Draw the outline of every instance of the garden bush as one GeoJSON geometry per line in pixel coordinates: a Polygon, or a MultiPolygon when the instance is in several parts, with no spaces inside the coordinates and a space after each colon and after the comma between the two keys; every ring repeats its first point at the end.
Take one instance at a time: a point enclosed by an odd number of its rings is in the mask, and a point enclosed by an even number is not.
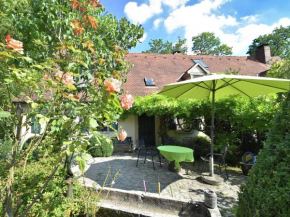
{"type": "Polygon", "coordinates": [[[202,136],[199,135],[194,138],[194,144],[195,148],[194,153],[195,159],[199,159],[199,158],[204,150],[206,154],[210,152],[210,143],[211,141],[209,137],[203,136],[202,136]]]}
{"type": "Polygon", "coordinates": [[[2,157],[6,158],[11,154],[12,146],[12,142],[14,142],[10,139],[0,139],[0,158],[2,157]]]}
{"type": "Polygon", "coordinates": [[[290,94],[288,94],[287,98],[283,97],[284,98],[280,108],[281,108],[276,115],[269,132],[263,149],[258,154],[256,163],[250,171],[250,175],[245,184],[246,185],[241,186],[241,190],[239,197],[237,216],[239,217],[252,216],[250,217],[290,216],[290,194],[289,196],[290,188],[290,169],[289,171],[290,160],[290,94]]]}
{"type": "Polygon", "coordinates": [[[108,137],[103,135],[99,135],[98,139],[94,136],[90,138],[89,142],[90,144],[88,149],[90,154],[94,157],[108,157],[112,155],[113,151],[113,144],[112,140],[108,137]]]}
{"type": "MultiPolygon", "coordinates": [[[[96,209],[95,203],[99,200],[97,195],[93,195],[89,190],[81,186],[75,180],[73,188],[73,198],[67,198],[66,196],[68,185],[63,178],[66,172],[64,168],[60,167],[48,184],[45,191],[39,198],[27,215],[28,216],[40,216],[44,217],[51,216],[59,217],[68,216],[78,216],[84,214],[88,206],[92,206],[91,210],[96,209]]],[[[42,158],[37,162],[28,163],[24,174],[23,172],[23,167],[16,168],[15,173],[15,180],[14,193],[17,200],[22,202],[18,204],[18,211],[14,213],[16,216],[20,216],[26,208],[26,204],[29,204],[37,194],[49,176],[54,167],[54,156],[42,158]]],[[[0,175],[0,180],[4,177],[6,168],[2,161],[0,164],[1,168],[0,175]]],[[[0,205],[0,215],[3,216],[3,207],[0,205]]]]}

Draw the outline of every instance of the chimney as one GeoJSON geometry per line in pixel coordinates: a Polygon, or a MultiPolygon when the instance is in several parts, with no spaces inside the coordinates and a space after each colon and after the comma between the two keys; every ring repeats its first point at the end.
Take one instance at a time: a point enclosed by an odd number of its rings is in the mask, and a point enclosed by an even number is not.
{"type": "Polygon", "coordinates": [[[265,63],[266,65],[271,58],[271,53],[269,44],[264,44],[260,45],[260,46],[256,48],[255,54],[255,58],[261,62],[265,63]]]}

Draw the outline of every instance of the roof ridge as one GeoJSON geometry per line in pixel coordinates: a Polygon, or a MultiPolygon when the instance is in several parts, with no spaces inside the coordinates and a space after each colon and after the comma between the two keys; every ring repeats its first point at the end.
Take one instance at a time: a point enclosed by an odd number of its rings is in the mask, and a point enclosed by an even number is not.
{"type": "Polygon", "coordinates": [[[173,57],[180,56],[197,57],[203,57],[220,58],[248,58],[252,56],[224,56],[208,55],[202,55],[186,54],[177,54],[179,55],[173,54],[166,54],[150,53],[129,53],[126,55],[150,55],[154,56],[152,55],[163,56],[175,56],[173,57]]]}

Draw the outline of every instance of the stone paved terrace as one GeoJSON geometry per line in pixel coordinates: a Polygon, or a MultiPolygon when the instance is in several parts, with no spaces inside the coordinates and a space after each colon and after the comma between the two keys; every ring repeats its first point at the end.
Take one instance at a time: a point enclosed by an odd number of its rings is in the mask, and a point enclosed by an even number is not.
{"type": "MultiPolygon", "coordinates": [[[[238,196],[239,186],[245,181],[246,177],[242,173],[240,169],[236,168],[229,170],[229,179],[224,181],[223,185],[214,186],[204,183],[200,177],[201,171],[198,171],[197,167],[197,163],[181,163],[183,169],[178,173],[169,171],[167,167],[167,160],[162,158],[162,167],[160,167],[158,157],[154,157],[155,167],[155,172],[153,169],[152,162],[149,158],[144,165],[142,159],[140,159],[138,167],[136,167],[137,155],[136,153],[117,153],[110,157],[94,158],[93,162],[86,173],[86,177],[96,182],[102,186],[105,181],[109,168],[111,169],[104,187],[110,187],[116,173],[119,172],[112,188],[124,190],[130,192],[144,192],[143,181],[144,179],[146,182],[147,194],[158,194],[158,182],[161,182],[161,197],[169,197],[179,199],[198,201],[204,202],[203,190],[210,189],[216,192],[218,199],[218,207],[223,215],[225,213],[236,203],[238,196]]],[[[219,170],[215,167],[215,173],[219,176],[219,170]]],[[[221,177],[225,177],[222,173],[221,177]]]]}

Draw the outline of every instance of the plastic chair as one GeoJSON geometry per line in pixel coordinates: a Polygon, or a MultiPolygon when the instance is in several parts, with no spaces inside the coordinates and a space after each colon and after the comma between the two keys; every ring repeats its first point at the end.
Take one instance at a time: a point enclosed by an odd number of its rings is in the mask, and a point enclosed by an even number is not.
{"type": "MultiPolygon", "coordinates": [[[[213,153],[214,160],[214,164],[218,164],[220,169],[220,174],[221,172],[221,165],[224,165],[226,176],[228,180],[228,174],[226,168],[226,158],[228,151],[229,145],[226,145],[224,148],[223,152],[221,153],[213,153]]],[[[211,155],[209,152],[206,156],[201,155],[201,157],[200,157],[203,162],[202,172],[204,171],[204,167],[206,163],[209,163],[209,158],[211,155]]],[[[199,168],[199,165],[198,166],[199,168]]]]}
{"type": "Polygon", "coordinates": [[[145,144],[144,140],[140,139],[142,140],[138,140],[138,156],[137,160],[136,167],[138,167],[138,163],[139,159],[140,156],[144,156],[144,164],[145,164],[147,156],[150,156],[152,158],[153,168],[155,170],[154,162],[153,158],[156,156],[157,156],[159,157],[160,165],[161,168],[161,158],[158,150],[156,149],[152,149],[155,147],[146,147],[145,144]]]}

